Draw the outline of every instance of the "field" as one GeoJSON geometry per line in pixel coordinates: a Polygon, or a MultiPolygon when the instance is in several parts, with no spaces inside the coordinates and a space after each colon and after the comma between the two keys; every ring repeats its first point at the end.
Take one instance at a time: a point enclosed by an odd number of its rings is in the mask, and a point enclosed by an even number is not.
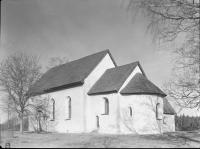
{"type": "Polygon", "coordinates": [[[200,133],[186,133],[186,135],[181,135],[179,132],[175,133],[156,135],[115,135],[97,134],[93,133],[89,134],[74,134],[44,133],[26,132],[22,135],[18,132],[14,132],[14,138],[8,138],[2,137],[1,144],[4,149],[6,142],[10,142],[12,148],[31,148],[29,147],[36,148],[64,148],[94,148],[98,147],[103,148],[123,148],[121,147],[128,148],[175,148],[200,148],[200,133]],[[177,138],[177,134],[180,136],[177,138]]]}

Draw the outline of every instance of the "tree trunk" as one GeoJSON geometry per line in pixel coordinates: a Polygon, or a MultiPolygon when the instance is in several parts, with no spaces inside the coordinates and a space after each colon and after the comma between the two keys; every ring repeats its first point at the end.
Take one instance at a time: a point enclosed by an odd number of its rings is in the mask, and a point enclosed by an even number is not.
{"type": "Polygon", "coordinates": [[[39,119],[39,132],[42,132],[41,119],[39,119]]]}
{"type": "Polygon", "coordinates": [[[20,119],[20,131],[23,135],[23,114],[22,112],[20,119]]]}

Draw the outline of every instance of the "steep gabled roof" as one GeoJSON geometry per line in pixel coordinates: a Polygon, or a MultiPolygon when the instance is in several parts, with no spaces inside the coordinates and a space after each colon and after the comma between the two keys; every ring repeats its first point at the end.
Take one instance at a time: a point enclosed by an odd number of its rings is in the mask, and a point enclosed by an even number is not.
{"type": "Polygon", "coordinates": [[[89,89],[88,95],[100,94],[105,93],[118,92],[121,87],[125,81],[129,76],[134,69],[139,65],[139,61],[132,63],[121,66],[120,66],[106,70],[105,72],[100,78],[93,86],[90,90],[89,89]]]}
{"type": "Polygon", "coordinates": [[[59,88],[65,88],[83,84],[85,79],[95,68],[105,56],[108,52],[115,65],[117,65],[116,64],[109,51],[110,50],[105,50],[100,52],[99,52],[82,58],[74,61],[69,62],[65,64],[55,67],[54,67],[49,70],[35,83],[33,87],[29,92],[29,93],[36,94],[41,94],[46,92],[50,92],[55,90],[59,88]]]}
{"type": "Polygon", "coordinates": [[[163,100],[163,105],[164,109],[163,113],[166,114],[174,114],[172,115],[176,114],[176,112],[173,108],[169,102],[165,97],[163,100]]]}
{"type": "Polygon", "coordinates": [[[150,95],[154,94],[159,95],[163,97],[168,96],[156,86],[150,81],[142,74],[141,73],[137,73],[130,81],[121,91],[120,93],[123,94],[152,94],[150,95]]]}

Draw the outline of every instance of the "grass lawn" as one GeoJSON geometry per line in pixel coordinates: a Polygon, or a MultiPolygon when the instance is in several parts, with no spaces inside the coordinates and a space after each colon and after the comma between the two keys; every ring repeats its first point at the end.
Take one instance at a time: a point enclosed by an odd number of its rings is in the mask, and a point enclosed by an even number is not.
{"type": "Polygon", "coordinates": [[[179,138],[177,139],[173,134],[171,135],[164,134],[158,135],[117,135],[97,134],[93,133],[87,134],[74,134],[52,133],[36,133],[26,132],[22,135],[18,132],[14,132],[14,138],[2,138],[1,142],[3,149],[5,146],[6,141],[11,143],[11,148],[47,148],[45,147],[52,148],[97,148],[95,147],[104,148],[123,148],[121,147],[128,148],[164,148],[175,148],[200,148],[200,133],[187,133],[185,136],[190,139],[185,142],[185,138],[179,138]],[[197,142],[194,141],[197,140],[197,142]]]}

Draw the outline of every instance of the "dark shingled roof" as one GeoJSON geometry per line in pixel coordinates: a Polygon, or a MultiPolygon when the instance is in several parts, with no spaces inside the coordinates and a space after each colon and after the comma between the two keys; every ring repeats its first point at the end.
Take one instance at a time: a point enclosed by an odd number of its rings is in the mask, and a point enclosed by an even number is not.
{"type": "Polygon", "coordinates": [[[137,73],[130,81],[121,91],[120,93],[123,94],[148,94],[153,95],[151,94],[159,95],[163,97],[168,96],[156,86],[150,81],[142,74],[141,73],[137,73]]]}
{"type": "Polygon", "coordinates": [[[166,114],[174,114],[172,115],[176,114],[176,112],[173,108],[169,102],[165,97],[163,100],[163,105],[164,109],[163,113],[166,114]]]}
{"type": "Polygon", "coordinates": [[[72,87],[76,85],[80,85],[84,83],[84,79],[89,75],[100,62],[105,56],[108,52],[116,67],[116,64],[109,51],[110,50],[105,50],[100,52],[99,52],[82,58],[59,66],[54,67],[49,70],[35,83],[33,87],[28,93],[35,94],[41,94],[46,92],[50,92],[59,88],[59,89],[62,88],[72,87]]]}
{"type": "Polygon", "coordinates": [[[100,94],[105,93],[118,92],[120,88],[131,73],[136,67],[138,65],[140,65],[138,61],[137,62],[131,63],[126,65],[120,66],[106,70],[105,72],[100,78],[93,86],[90,90],[89,89],[88,95],[100,94]]]}

